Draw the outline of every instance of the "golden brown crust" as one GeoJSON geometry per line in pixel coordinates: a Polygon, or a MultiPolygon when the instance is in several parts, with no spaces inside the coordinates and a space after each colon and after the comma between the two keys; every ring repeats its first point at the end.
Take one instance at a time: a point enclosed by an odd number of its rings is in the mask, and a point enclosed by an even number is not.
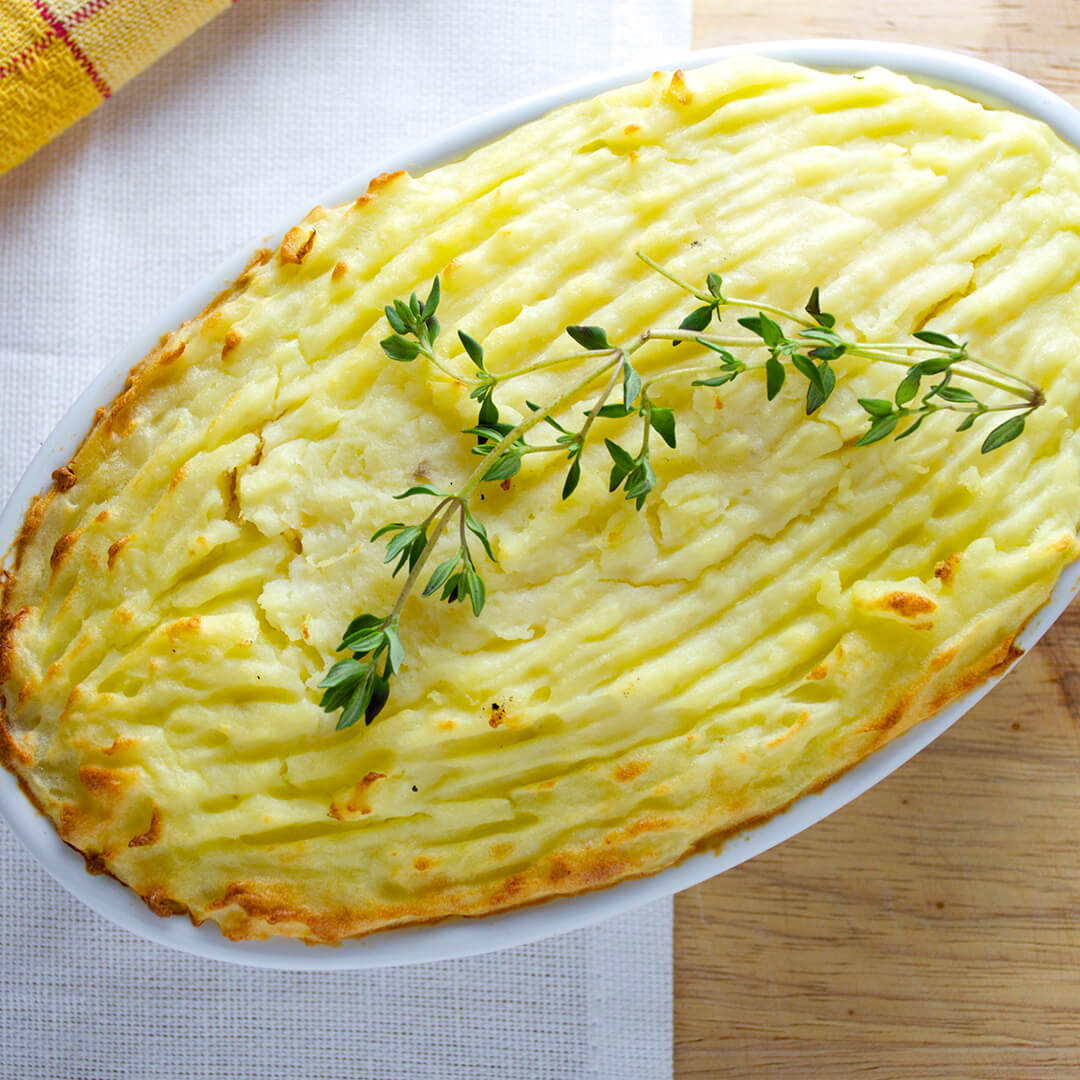
{"type": "MultiPolygon", "coordinates": [[[[164,918],[186,913],[188,909],[184,905],[180,904],[168,897],[164,889],[158,886],[139,896],[154,914],[164,918]]],[[[197,921],[194,925],[200,925],[197,921]]]]}
{"type": "Polygon", "coordinates": [[[616,780],[623,782],[629,782],[635,779],[644,773],[648,767],[648,763],[640,760],[632,760],[618,765],[613,774],[616,780]]]}
{"type": "MultiPolygon", "coordinates": [[[[19,746],[8,729],[4,715],[0,711],[0,762],[11,771],[15,771],[15,765],[30,766],[33,760],[32,755],[19,746]]],[[[29,790],[19,775],[20,785],[26,794],[29,790]]],[[[42,809],[39,805],[38,809],[42,809]]]]}
{"type": "Polygon", "coordinates": [[[943,585],[947,585],[951,583],[955,575],[957,567],[961,559],[961,555],[957,553],[950,556],[936,565],[934,569],[934,575],[943,585]]]}
{"type": "Polygon", "coordinates": [[[158,810],[155,806],[152,811],[151,822],[145,831],[131,838],[128,842],[128,847],[132,848],[146,846],[157,842],[161,835],[162,827],[161,818],[158,810]]]}
{"type": "Polygon", "coordinates": [[[180,358],[186,352],[186,342],[182,341],[169,348],[164,348],[158,359],[158,363],[163,366],[171,364],[180,358]]]}
{"type": "Polygon", "coordinates": [[[685,73],[681,70],[677,70],[673,73],[665,95],[683,105],[689,105],[693,99],[693,95],[685,80],[685,73]]]}
{"type": "MultiPolygon", "coordinates": [[[[5,681],[11,676],[14,647],[14,634],[20,622],[30,615],[30,609],[26,606],[12,613],[6,604],[0,612],[0,681],[5,681]]],[[[0,699],[0,724],[4,723],[4,713],[2,696],[0,699]]],[[[7,597],[5,588],[4,601],[7,597]]]]}
{"type": "Polygon", "coordinates": [[[224,357],[237,348],[243,339],[241,334],[236,328],[232,328],[227,332],[222,349],[222,356],[224,357]]]}
{"type": "Polygon", "coordinates": [[[367,796],[368,790],[378,781],[386,778],[386,773],[370,771],[354,786],[352,793],[340,804],[332,800],[327,816],[340,821],[348,820],[358,815],[367,815],[373,811],[367,796]]]}
{"type": "Polygon", "coordinates": [[[929,597],[920,594],[897,591],[888,594],[883,601],[885,607],[904,618],[912,619],[920,615],[930,613],[936,610],[937,604],[929,597]]]}
{"type": "Polygon", "coordinates": [[[106,800],[114,799],[131,780],[130,774],[122,771],[90,765],[81,765],[78,770],[79,777],[88,794],[97,799],[106,800]]]}
{"type": "Polygon", "coordinates": [[[119,538],[110,545],[107,551],[107,567],[110,571],[114,569],[116,561],[124,547],[134,539],[134,534],[129,534],[119,538]]]}
{"type": "Polygon", "coordinates": [[[295,225],[285,235],[282,242],[279,256],[282,262],[300,265],[311,250],[315,241],[317,231],[313,228],[307,231],[295,225]]]}
{"type": "Polygon", "coordinates": [[[269,262],[272,257],[273,253],[270,249],[262,248],[254,252],[239,277],[219,293],[215,295],[196,317],[184,326],[202,321],[232,298],[242,292],[250,283],[254,271],[259,267],[269,262]]]}
{"type": "Polygon", "coordinates": [[[407,175],[406,170],[399,170],[392,172],[379,174],[369,182],[366,192],[354,201],[354,208],[358,209],[370,204],[377,195],[402,177],[407,175]]]}
{"type": "Polygon", "coordinates": [[[50,558],[50,567],[54,573],[59,569],[78,540],[82,533],[82,529],[76,529],[71,532],[63,534],[59,537],[54,546],[50,558]]]}
{"type": "Polygon", "coordinates": [[[1015,637],[1010,637],[988,656],[965,672],[961,673],[953,683],[939,692],[932,701],[921,719],[934,714],[954,699],[974,689],[989,678],[999,676],[1023,655],[1024,650],[1015,643],[1015,637]]]}
{"type": "Polygon", "coordinates": [[[58,492],[65,492],[71,489],[77,483],[77,477],[70,463],[57,469],[52,474],[52,479],[58,492]]]}
{"type": "Polygon", "coordinates": [[[26,548],[39,528],[49,501],[57,490],[54,480],[54,487],[42,495],[33,496],[12,550],[11,561],[11,575],[5,579],[3,602],[3,610],[8,610],[8,593],[20,568],[26,548]]]}
{"type": "Polygon", "coordinates": [[[109,757],[133,748],[137,745],[137,740],[131,737],[125,736],[117,736],[109,746],[102,748],[102,753],[109,757]]]}

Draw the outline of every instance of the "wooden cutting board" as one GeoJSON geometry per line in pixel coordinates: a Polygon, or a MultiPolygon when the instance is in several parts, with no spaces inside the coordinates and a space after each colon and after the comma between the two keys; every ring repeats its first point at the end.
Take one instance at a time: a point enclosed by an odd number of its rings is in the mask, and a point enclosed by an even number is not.
{"type": "MultiPolygon", "coordinates": [[[[714,1078],[926,1080],[992,1078],[1080,1079],[1080,601],[1000,687],[939,740],[887,780],[827,821],[757,859],[677,897],[675,933],[675,1074],[678,1080],[714,1078]]],[[[695,0],[697,47],[745,41],[833,36],[901,40],[967,51],[1028,75],[1080,106],[1080,0],[695,0]]]]}

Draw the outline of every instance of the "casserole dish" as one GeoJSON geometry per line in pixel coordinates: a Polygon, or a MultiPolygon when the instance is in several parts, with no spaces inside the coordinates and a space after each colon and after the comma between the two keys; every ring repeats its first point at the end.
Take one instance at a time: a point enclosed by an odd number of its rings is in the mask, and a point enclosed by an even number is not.
{"type": "MultiPolygon", "coordinates": [[[[800,830],[871,785],[941,731],[990,687],[986,682],[850,771],[819,794],[806,797],[765,824],[728,839],[720,853],[695,855],[653,878],[621,883],[613,888],[468,922],[451,922],[384,933],[377,938],[351,941],[316,958],[291,942],[219,942],[209,931],[197,931],[180,920],[159,923],[113,880],[85,877],[81,860],[72,854],[8,783],[4,806],[15,831],[62,882],[100,910],[162,942],[242,962],[305,967],[355,967],[453,956],[518,943],[574,927],[703,879],[800,830]]],[[[676,62],[686,69],[739,51],[793,60],[812,66],[856,69],[878,64],[1026,112],[1050,123],[1075,146],[1077,141],[1072,111],[1044,91],[987,65],[925,50],[903,50],[852,43],[804,43],[702,53],[676,62]]],[[[160,331],[195,313],[241,267],[235,264],[166,314],[159,326],[98,380],[58,427],[15,494],[2,522],[5,540],[13,535],[30,494],[41,488],[46,477],[63,465],[80,433],[88,427],[95,408],[116,396],[120,375],[145,353],[160,331]]],[[[539,98],[483,119],[383,167],[385,173],[404,165],[413,173],[451,159],[561,104],[636,79],[643,72],[615,76],[539,98]]],[[[1071,570],[1063,576],[1048,606],[1029,624],[1018,642],[1028,648],[1066,601],[1073,578],[1071,570]]],[[[363,185],[333,194],[326,202],[338,202],[360,191],[363,185]]]]}

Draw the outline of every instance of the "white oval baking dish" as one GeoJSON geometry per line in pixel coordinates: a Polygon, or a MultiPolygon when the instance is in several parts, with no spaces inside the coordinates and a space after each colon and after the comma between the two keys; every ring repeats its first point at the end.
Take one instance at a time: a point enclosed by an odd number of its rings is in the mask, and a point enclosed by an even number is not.
{"type": "MultiPolygon", "coordinates": [[[[519,945],[576,929],[687,888],[731,868],[804,830],[860,795],[911,758],[975,705],[1003,676],[990,679],[862,762],[821,792],[806,796],[767,822],[732,835],[718,852],[697,854],[652,877],[628,881],[600,891],[481,918],[451,919],[435,925],[386,931],[334,947],[311,948],[295,941],[230,942],[210,923],[198,928],[185,919],[156,917],[129,888],[106,876],[90,876],[82,857],[62,841],[52,825],[22,794],[14,777],[0,768],[0,811],[17,837],[63,887],[103,916],[145,938],[195,955],[260,967],[300,970],[360,969],[454,958],[519,945]]],[[[405,168],[414,173],[455,158],[559,106],[647,77],[656,69],[692,68],[736,54],[756,54],[825,69],[856,70],[877,64],[990,104],[1007,107],[1045,121],[1066,141],[1080,149],[1080,112],[1046,89],[1008,70],[960,54],[909,45],[854,41],[812,40],[748,44],[662,57],[647,69],[624,70],[552,90],[487,114],[370,168],[318,201],[330,206],[356,198],[374,174],[405,168]]],[[[194,315],[244,268],[253,243],[176,302],[104,370],[78,398],[39,451],[0,516],[0,551],[10,548],[31,497],[49,486],[52,471],[64,463],[92,422],[95,409],[111,400],[120,390],[127,371],[155,345],[160,335],[194,315]]],[[[1019,646],[1029,650],[1067,607],[1080,581],[1079,561],[1064,571],[1049,601],[1018,637],[1019,646]]],[[[277,235],[303,216],[310,199],[277,235]]]]}

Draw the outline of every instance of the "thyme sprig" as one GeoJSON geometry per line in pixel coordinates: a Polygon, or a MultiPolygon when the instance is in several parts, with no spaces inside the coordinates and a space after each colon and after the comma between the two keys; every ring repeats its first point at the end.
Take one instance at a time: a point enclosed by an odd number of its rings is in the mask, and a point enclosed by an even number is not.
{"type": "Polygon", "coordinates": [[[420,595],[465,604],[479,617],[486,602],[486,586],[476,562],[472,541],[494,562],[497,557],[484,526],[473,513],[472,500],[482,483],[510,484],[528,454],[565,454],[568,464],[560,497],[568,500],[580,484],[583,452],[597,421],[639,421],[641,437],[635,453],[609,436],[602,440],[612,463],[607,486],[641,509],[657,482],[650,453],[653,433],[672,449],[678,447],[675,411],[657,403],[652,388],[666,380],[690,378],[690,385],[717,388],[755,371],[764,375],[766,401],[775,400],[791,376],[805,380],[805,413],[812,416],[828,402],[838,384],[834,364],[849,357],[906,369],[891,398],[859,398],[870,424],[855,446],[912,436],[928,418],[941,411],[963,414],[956,431],[967,431],[989,413],[1011,413],[985,436],[980,451],[987,454],[1020,437],[1028,416],[1045,402],[1041,389],[1027,379],[972,354],[966,343],[936,331],[916,331],[911,341],[867,343],[839,333],[836,316],[822,310],[819,287],[813,289],[801,313],[725,294],[721,275],[708,273],[704,290],[698,290],[643,253],[641,260],[699,302],[675,328],[649,328],[625,344],[613,343],[603,326],[571,325],[565,330],[580,350],[500,373],[489,370],[482,344],[460,328],[456,335],[474,371],[456,372],[435,348],[441,329],[436,313],[442,295],[438,276],[425,299],[396,300],[384,309],[392,333],[379,343],[387,358],[404,364],[423,356],[452,380],[470,386],[470,398],[478,403],[477,422],[462,433],[475,439],[471,453],[482,458],[457,492],[444,491],[424,482],[395,495],[396,500],[431,497],[436,503],[418,524],[395,521],[376,529],[371,540],[387,538],[384,562],[393,564],[392,577],[409,570],[392,608],[385,616],[365,612],[349,623],[338,650],[353,654],[333,665],[320,684],[322,709],[341,713],[336,729],[352,727],[362,716],[369,725],[388,701],[390,679],[399,672],[406,656],[397,630],[404,604],[423,577],[427,563],[443,534],[457,519],[457,551],[434,568],[420,595]],[[508,381],[546,368],[584,363],[586,371],[546,406],[527,401],[528,414],[514,422],[505,420],[495,399],[497,388],[508,381]],[[631,362],[635,353],[652,341],[698,345],[702,360],[683,366],[660,362],[644,377],[631,362]],[[725,311],[734,307],[751,311],[734,321],[746,334],[735,336],[718,333],[725,311]],[[556,432],[552,443],[530,443],[526,437],[542,423],[556,432]],[[564,412],[594,394],[576,429],[564,412]],[[981,385],[1004,397],[990,405],[972,392],[981,385]],[[732,350],[765,355],[763,359],[738,358],[732,350]]]}

